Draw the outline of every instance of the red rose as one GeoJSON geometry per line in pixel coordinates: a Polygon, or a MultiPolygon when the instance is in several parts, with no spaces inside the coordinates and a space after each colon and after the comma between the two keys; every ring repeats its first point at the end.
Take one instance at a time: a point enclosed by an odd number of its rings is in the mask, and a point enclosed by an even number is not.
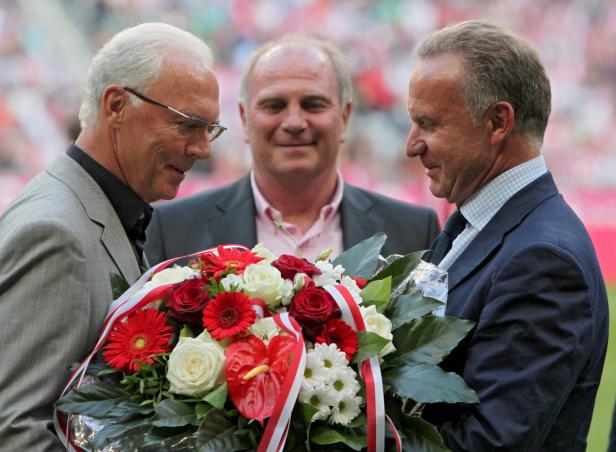
{"type": "Polygon", "coordinates": [[[320,287],[309,287],[303,289],[294,296],[289,308],[289,314],[295,318],[301,325],[305,335],[308,340],[313,341],[319,334],[324,324],[332,317],[340,315],[340,311],[336,303],[328,292],[320,287]]]}
{"type": "Polygon", "coordinates": [[[202,311],[208,304],[210,293],[201,288],[205,285],[201,279],[189,279],[179,284],[172,289],[167,301],[168,316],[176,320],[191,325],[201,325],[202,311]]]}
{"type": "Polygon", "coordinates": [[[346,353],[346,358],[350,361],[355,353],[357,352],[359,346],[356,332],[344,321],[335,317],[332,318],[324,325],[320,336],[316,338],[316,343],[335,344],[338,348],[338,349],[346,353]]]}
{"type": "Polygon", "coordinates": [[[292,255],[283,254],[270,264],[280,271],[283,278],[292,280],[297,273],[304,273],[309,276],[321,274],[320,270],[317,267],[306,260],[292,255]]]}

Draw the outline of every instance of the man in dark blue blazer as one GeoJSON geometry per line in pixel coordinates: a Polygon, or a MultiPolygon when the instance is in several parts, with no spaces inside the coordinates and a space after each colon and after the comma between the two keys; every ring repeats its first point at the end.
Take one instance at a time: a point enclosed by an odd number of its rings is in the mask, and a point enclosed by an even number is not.
{"type": "Polygon", "coordinates": [[[419,64],[411,77],[408,109],[413,122],[407,143],[407,155],[420,158],[428,176],[432,193],[459,207],[434,245],[433,261],[449,271],[449,293],[444,314],[472,320],[477,324],[442,365],[446,370],[458,372],[481,399],[479,405],[427,406],[423,414],[438,425],[446,446],[453,450],[488,451],[584,451],[607,346],[608,330],[607,295],[593,247],[582,223],[560,195],[540,152],[550,110],[550,84],[536,51],[522,39],[494,25],[473,21],[452,25],[432,34],[418,47],[419,64]]]}
{"type": "Polygon", "coordinates": [[[351,79],[341,53],[328,42],[294,34],[265,44],[253,54],[242,77],[240,111],[246,139],[253,157],[251,174],[229,185],[157,207],[147,232],[146,254],[151,264],[170,258],[196,252],[219,244],[232,243],[252,246],[261,241],[276,254],[287,253],[313,258],[326,248],[332,248],[334,255],[379,232],[385,232],[388,238],[383,248],[383,255],[402,254],[429,248],[439,229],[436,213],[430,209],[401,202],[344,183],[338,170],[338,157],[351,111],[351,79]]]}

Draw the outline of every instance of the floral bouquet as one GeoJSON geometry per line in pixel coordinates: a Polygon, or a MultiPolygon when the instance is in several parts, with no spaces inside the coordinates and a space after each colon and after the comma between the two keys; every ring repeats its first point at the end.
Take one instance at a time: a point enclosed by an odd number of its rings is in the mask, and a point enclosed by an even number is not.
{"type": "Polygon", "coordinates": [[[444,371],[437,365],[474,326],[467,320],[432,316],[446,290],[446,273],[420,260],[421,252],[384,259],[378,255],[386,237],[379,233],[330,262],[325,252],[314,262],[288,255],[275,256],[260,244],[251,250],[236,246],[222,246],[196,254],[186,266],[171,266],[177,259],[154,266],[112,304],[97,345],[89,357],[76,368],[56,406],[56,430],[71,450],[188,450],[211,451],[254,450],[446,450],[436,428],[421,418],[422,403],[477,403],[476,395],[459,376],[444,371]]]}

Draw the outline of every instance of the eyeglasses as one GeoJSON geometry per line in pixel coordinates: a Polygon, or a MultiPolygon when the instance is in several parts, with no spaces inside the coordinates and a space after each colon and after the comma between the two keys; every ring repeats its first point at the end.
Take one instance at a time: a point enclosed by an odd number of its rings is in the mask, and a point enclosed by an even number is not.
{"type": "Polygon", "coordinates": [[[210,123],[200,118],[188,115],[158,101],[152,99],[129,87],[122,87],[128,92],[134,95],[143,101],[160,107],[170,111],[188,120],[180,125],[183,133],[199,135],[205,133],[206,129],[211,143],[222,134],[227,128],[217,123],[210,123]]]}

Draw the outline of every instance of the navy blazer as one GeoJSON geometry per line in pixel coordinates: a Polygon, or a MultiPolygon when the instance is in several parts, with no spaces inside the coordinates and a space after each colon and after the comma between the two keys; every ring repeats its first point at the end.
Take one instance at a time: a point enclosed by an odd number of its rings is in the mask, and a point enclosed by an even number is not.
{"type": "MultiPolygon", "coordinates": [[[[251,248],[257,244],[257,238],[255,217],[256,211],[249,175],[228,185],[177,200],[155,206],[152,220],[146,232],[145,253],[151,265],[175,257],[189,254],[221,244],[241,244],[251,248]]],[[[428,248],[440,230],[436,214],[432,209],[411,205],[345,183],[340,209],[343,234],[343,248],[347,249],[378,232],[385,232],[388,238],[382,250],[382,255],[403,254],[428,248]]]]}
{"type": "Polygon", "coordinates": [[[474,320],[477,325],[442,364],[445,369],[459,373],[477,393],[481,402],[477,405],[426,406],[425,415],[438,424],[446,445],[453,450],[484,451],[500,450],[523,451],[584,451],[607,346],[608,330],[608,307],[606,291],[592,243],[583,225],[558,192],[549,172],[525,187],[505,204],[449,269],[449,294],[445,315],[474,320]]]}

